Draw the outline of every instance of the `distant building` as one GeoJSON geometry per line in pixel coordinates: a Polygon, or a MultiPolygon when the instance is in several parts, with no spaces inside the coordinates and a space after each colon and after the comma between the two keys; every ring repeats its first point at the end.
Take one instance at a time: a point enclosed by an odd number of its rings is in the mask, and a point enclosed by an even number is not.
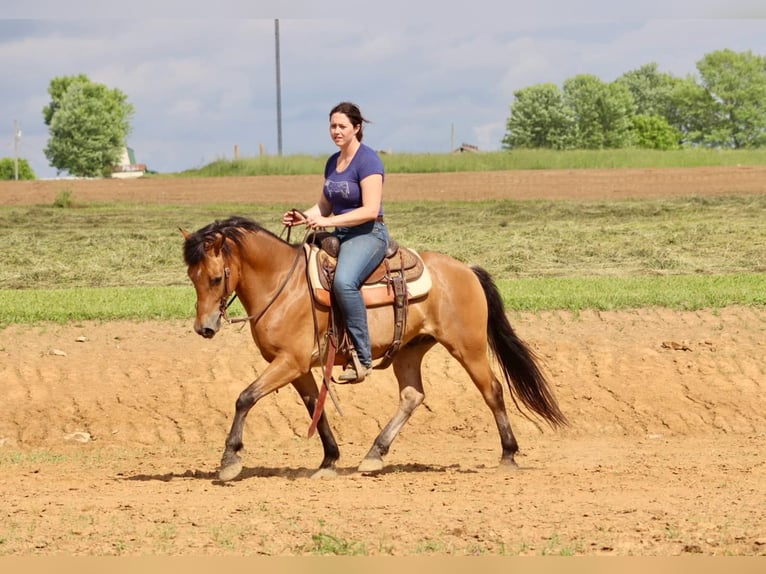
{"type": "Polygon", "coordinates": [[[113,167],[112,172],[112,178],[135,178],[143,176],[147,170],[146,165],[141,163],[136,163],[134,150],[129,147],[124,147],[119,164],[113,167]]]}
{"type": "Polygon", "coordinates": [[[462,143],[460,147],[455,150],[456,153],[467,152],[478,152],[479,150],[478,146],[466,143],[462,143]]]}

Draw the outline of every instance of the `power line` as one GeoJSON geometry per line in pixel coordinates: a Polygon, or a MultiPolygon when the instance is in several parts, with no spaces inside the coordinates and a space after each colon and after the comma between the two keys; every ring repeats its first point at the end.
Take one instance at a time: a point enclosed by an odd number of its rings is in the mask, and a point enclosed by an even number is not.
{"type": "Polygon", "coordinates": [[[279,20],[275,19],[274,23],[275,29],[275,43],[276,77],[277,111],[277,127],[278,149],[278,155],[282,157],[282,129],[281,106],[281,86],[280,63],[280,51],[279,28],[279,20]]]}
{"type": "Polygon", "coordinates": [[[14,119],[14,180],[18,182],[18,155],[19,141],[21,136],[21,132],[18,126],[18,121],[14,119]]]}

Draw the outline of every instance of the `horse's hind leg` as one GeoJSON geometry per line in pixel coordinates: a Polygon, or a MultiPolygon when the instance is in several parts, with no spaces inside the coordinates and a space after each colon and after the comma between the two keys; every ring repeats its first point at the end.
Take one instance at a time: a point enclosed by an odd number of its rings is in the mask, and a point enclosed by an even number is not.
{"type": "MultiPolygon", "coordinates": [[[[325,412],[323,411],[319,419],[317,426],[317,430],[323,446],[324,456],[319,468],[312,476],[312,478],[317,478],[337,475],[335,465],[339,458],[339,449],[331,429],[325,412]]],[[[317,386],[313,376],[310,372],[293,381],[293,385],[297,390],[309,413],[312,418],[317,404],[318,394],[317,386]]]]}
{"type": "Polygon", "coordinates": [[[512,430],[506,409],[502,386],[492,371],[486,351],[478,352],[474,346],[469,354],[456,352],[453,348],[447,347],[450,352],[461,364],[466,370],[493,414],[500,437],[502,450],[500,464],[505,467],[514,469],[519,467],[515,461],[515,456],[519,449],[518,444],[512,430]]]}
{"type": "Polygon", "coordinates": [[[372,472],[381,470],[384,466],[383,457],[387,454],[392,443],[410,417],[412,413],[424,400],[421,372],[422,357],[436,342],[430,341],[416,345],[411,344],[399,350],[393,362],[393,368],[399,384],[400,398],[398,410],[376,438],[372,446],[358,468],[359,472],[372,472]]]}
{"type": "Polygon", "coordinates": [[[512,430],[504,402],[502,384],[492,375],[490,384],[482,383],[482,385],[477,384],[481,392],[486,403],[490,408],[493,414],[501,440],[502,452],[500,464],[509,468],[516,469],[518,466],[515,460],[515,456],[519,449],[518,444],[512,430]]]}

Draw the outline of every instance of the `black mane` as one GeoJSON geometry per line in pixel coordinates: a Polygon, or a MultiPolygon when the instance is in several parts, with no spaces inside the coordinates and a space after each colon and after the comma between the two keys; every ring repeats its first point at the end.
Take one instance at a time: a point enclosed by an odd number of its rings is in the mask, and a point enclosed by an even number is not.
{"type": "MultiPolygon", "coordinates": [[[[217,220],[193,233],[184,241],[183,252],[185,263],[190,266],[200,263],[205,257],[205,244],[215,239],[219,234],[230,240],[238,246],[242,244],[244,234],[248,232],[257,233],[264,232],[282,241],[274,234],[253,220],[246,217],[233,215],[224,220],[217,220]]],[[[223,251],[226,255],[230,254],[230,247],[225,243],[223,251]]]]}

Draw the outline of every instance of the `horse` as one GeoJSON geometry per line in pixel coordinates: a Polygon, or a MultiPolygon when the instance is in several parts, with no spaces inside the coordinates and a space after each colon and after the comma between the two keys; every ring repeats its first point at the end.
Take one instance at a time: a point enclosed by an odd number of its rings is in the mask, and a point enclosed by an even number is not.
{"type": "MultiPolygon", "coordinates": [[[[316,304],[307,280],[307,261],[303,245],[282,238],[251,219],[235,215],[223,220],[217,220],[193,233],[179,228],[184,237],[183,252],[187,273],[196,291],[195,332],[206,339],[214,337],[227,317],[227,302],[236,295],[244,307],[254,343],[268,364],[261,374],[238,395],[231,427],[226,439],[218,476],[221,481],[231,481],[242,472],[243,429],[248,412],[260,399],[290,383],[298,392],[311,418],[317,409],[320,391],[311,369],[320,365],[319,333],[326,333],[331,320],[329,309],[316,304]]],[[[399,408],[375,439],[356,471],[366,473],[381,471],[393,441],[425,397],[421,369],[423,357],[438,342],[462,365],[493,415],[499,433],[501,449],[500,468],[518,469],[515,456],[519,448],[506,411],[503,388],[489,361],[494,356],[517,410],[526,416],[518,401],[554,428],[568,425],[534,352],[516,333],[507,318],[501,296],[491,276],[481,267],[461,262],[446,254],[424,250],[420,255],[431,276],[431,288],[425,296],[409,301],[401,343],[391,363],[399,388],[399,408]]],[[[378,360],[390,346],[394,317],[390,306],[367,307],[373,358],[378,360]]],[[[335,476],[340,452],[324,410],[315,423],[323,449],[323,459],[312,477],[335,476]]]]}

